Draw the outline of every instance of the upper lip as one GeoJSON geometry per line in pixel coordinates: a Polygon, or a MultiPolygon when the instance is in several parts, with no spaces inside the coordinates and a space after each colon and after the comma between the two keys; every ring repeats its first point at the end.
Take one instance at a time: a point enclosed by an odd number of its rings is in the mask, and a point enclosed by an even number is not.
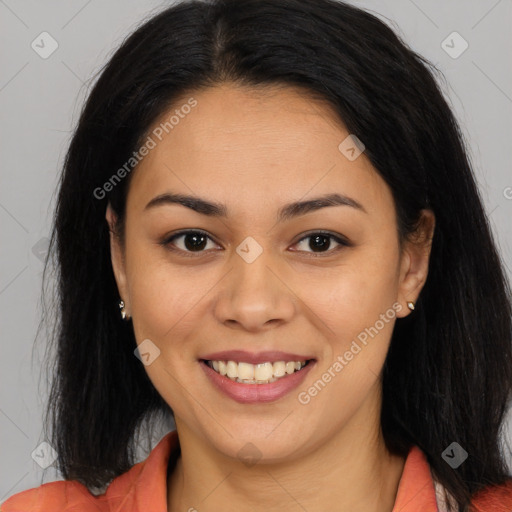
{"type": "Polygon", "coordinates": [[[200,357],[201,360],[216,361],[226,361],[245,362],[253,364],[282,361],[306,361],[314,358],[311,356],[307,356],[279,351],[265,351],[254,353],[242,350],[227,350],[213,353],[210,353],[200,357]]]}

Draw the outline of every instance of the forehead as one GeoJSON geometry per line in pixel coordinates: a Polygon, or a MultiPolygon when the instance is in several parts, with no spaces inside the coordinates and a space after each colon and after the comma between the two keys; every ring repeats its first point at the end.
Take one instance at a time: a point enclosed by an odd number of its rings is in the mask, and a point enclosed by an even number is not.
{"type": "Polygon", "coordinates": [[[333,188],[342,193],[357,193],[363,202],[375,203],[378,199],[390,200],[389,190],[363,153],[356,160],[350,161],[338,147],[350,135],[333,109],[325,102],[312,97],[300,89],[288,87],[253,89],[232,84],[224,84],[217,87],[191,92],[176,100],[171,108],[156,121],[149,132],[155,143],[154,147],[135,169],[128,200],[140,208],[154,196],[169,189],[209,196],[226,203],[238,200],[247,205],[254,201],[261,203],[298,199],[311,191],[315,193],[333,192],[333,188]]]}

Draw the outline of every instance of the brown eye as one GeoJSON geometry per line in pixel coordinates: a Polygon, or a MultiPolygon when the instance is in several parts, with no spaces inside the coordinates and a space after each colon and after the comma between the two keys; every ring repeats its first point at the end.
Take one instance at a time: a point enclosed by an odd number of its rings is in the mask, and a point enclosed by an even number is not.
{"type": "Polygon", "coordinates": [[[193,231],[187,231],[176,234],[166,239],[162,244],[170,249],[187,253],[199,253],[204,252],[204,249],[208,248],[208,243],[211,242],[216,245],[210,237],[205,232],[195,230],[193,231]]]}
{"type": "Polygon", "coordinates": [[[302,238],[296,245],[300,247],[302,243],[302,248],[297,249],[304,252],[323,253],[328,253],[330,254],[340,249],[345,246],[349,246],[349,243],[338,236],[331,233],[316,232],[310,234],[307,236],[302,238]],[[333,242],[338,245],[333,248],[332,250],[333,242]]]}

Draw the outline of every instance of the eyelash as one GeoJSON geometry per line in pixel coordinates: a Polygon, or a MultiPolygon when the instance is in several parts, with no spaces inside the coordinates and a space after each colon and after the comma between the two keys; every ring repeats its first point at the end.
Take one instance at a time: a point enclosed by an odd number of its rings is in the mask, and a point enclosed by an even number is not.
{"type": "MultiPolygon", "coordinates": [[[[329,256],[345,247],[350,247],[351,245],[348,241],[332,233],[320,230],[318,231],[311,232],[297,241],[294,245],[296,245],[316,235],[323,235],[339,244],[339,246],[334,249],[330,249],[326,251],[317,253],[306,251],[295,251],[298,252],[304,252],[313,258],[329,256]]],[[[180,249],[173,247],[172,242],[181,237],[191,234],[203,235],[211,241],[216,243],[206,232],[199,230],[186,230],[172,235],[172,236],[165,238],[160,244],[171,251],[179,253],[186,257],[197,257],[207,252],[203,250],[199,251],[191,251],[180,249]]]]}

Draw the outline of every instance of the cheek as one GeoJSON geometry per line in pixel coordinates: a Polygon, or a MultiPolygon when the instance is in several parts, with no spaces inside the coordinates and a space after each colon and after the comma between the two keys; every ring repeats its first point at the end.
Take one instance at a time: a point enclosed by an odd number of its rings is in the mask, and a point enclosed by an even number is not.
{"type": "Polygon", "coordinates": [[[374,382],[381,371],[388,350],[397,312],[400,306],[396,304],[398,285],[398,272],[399,250],[392,244],[376,243],[346,258],[344,264],[323,277],[321,282],[317,279],[307,283],[308,290],[304,292],[308,299],[307,304],[329,327],[327,338],[329,343],[322,366],[322,371],[329,371],[339,378],[333,378],[330,392],[324,394],[323,399],[349,393],[355,404],[374,382]]]}
{"type": "Polygon", "coordinates": [[[191,351],[185,349],[186,344],[193,346],[194,339],[201,335],[201,326],[206,320],[206,315],[216,283],[220,281],[225,272],[224,268],[205,265],[173,265],[164,250],[141,244],[133,243],[131,247],[127,244],[127,265],[130,299],[133,316],[132,321],[137,342],[149,339],[158,346],[161,352],[161,362],[165,362],[166,366],[176,368],[178,362],[189,364],[195,360],[191,351]]]}
{"type": "Polygon", "coordinates": [[[315,417],[322,418],[329,417],[332,425],[343,425],[361,406],[370,395],[377,393],[378,381],[388,350],[396,317],[396,279],[393,266],[382,263],[378,266],[373,258],[364,261],[361,257],[353,268],[346,266],[337,276],[336,280],[325,280],[329,285],[329,293],[323,293],[319,288],[311,287],[308,304],[329,325],[326,348],[318,373],[302,387],[298,396],[300,404],[306,404],[316,411],[315,417]]]}
{"type": "Polygon", "coordinates": [[[186,376],[195,360],[187,346],[198,324],[198,319],[201,315],[201,298],[214,283],[209,284],[204,272],[201,280],[191,272],[187,272],[172,266],[167,262],[141,254],[138,258],[135,250],[132,261],[141,263],[130,267],[130,294],[133,316],[132,321],[136,340],[138,344],[149,338],[159,350],[158,357],[149,365],[144,367],[153,384],[165,401],[175,410],[186,409],[187,397],[182,394],[186,376]]]}
{"type": "Polygon", "coordinates": [[[356,251],[345,259],[343,264],[327,272],[317,273],[314,279],[303,280],[303,296],[307,297],[308,305],[336,331],[347,334],[354,335],[354,330],[360,330],[374,323],[380,315],[390,308],[396,300],[399,281],[398,270],[398,251],[390,247],[376,246],[356,251]]]}
{"type": "Polygon", "coordinates": [[[152,337],[162,343],[169,339],[179,339],[176,334],[183,331],[194,316],[194,309],[199,306],[201,298],[209,287],[205,274],[200,275],[204,278],[199,281],[198,276],[175,268],[168,264],[151,261],[148,257],[143,264],[134,269],[130,277],[130,295],[134,316],[134,326],[137,338],[142,337],[152,337]]]}

